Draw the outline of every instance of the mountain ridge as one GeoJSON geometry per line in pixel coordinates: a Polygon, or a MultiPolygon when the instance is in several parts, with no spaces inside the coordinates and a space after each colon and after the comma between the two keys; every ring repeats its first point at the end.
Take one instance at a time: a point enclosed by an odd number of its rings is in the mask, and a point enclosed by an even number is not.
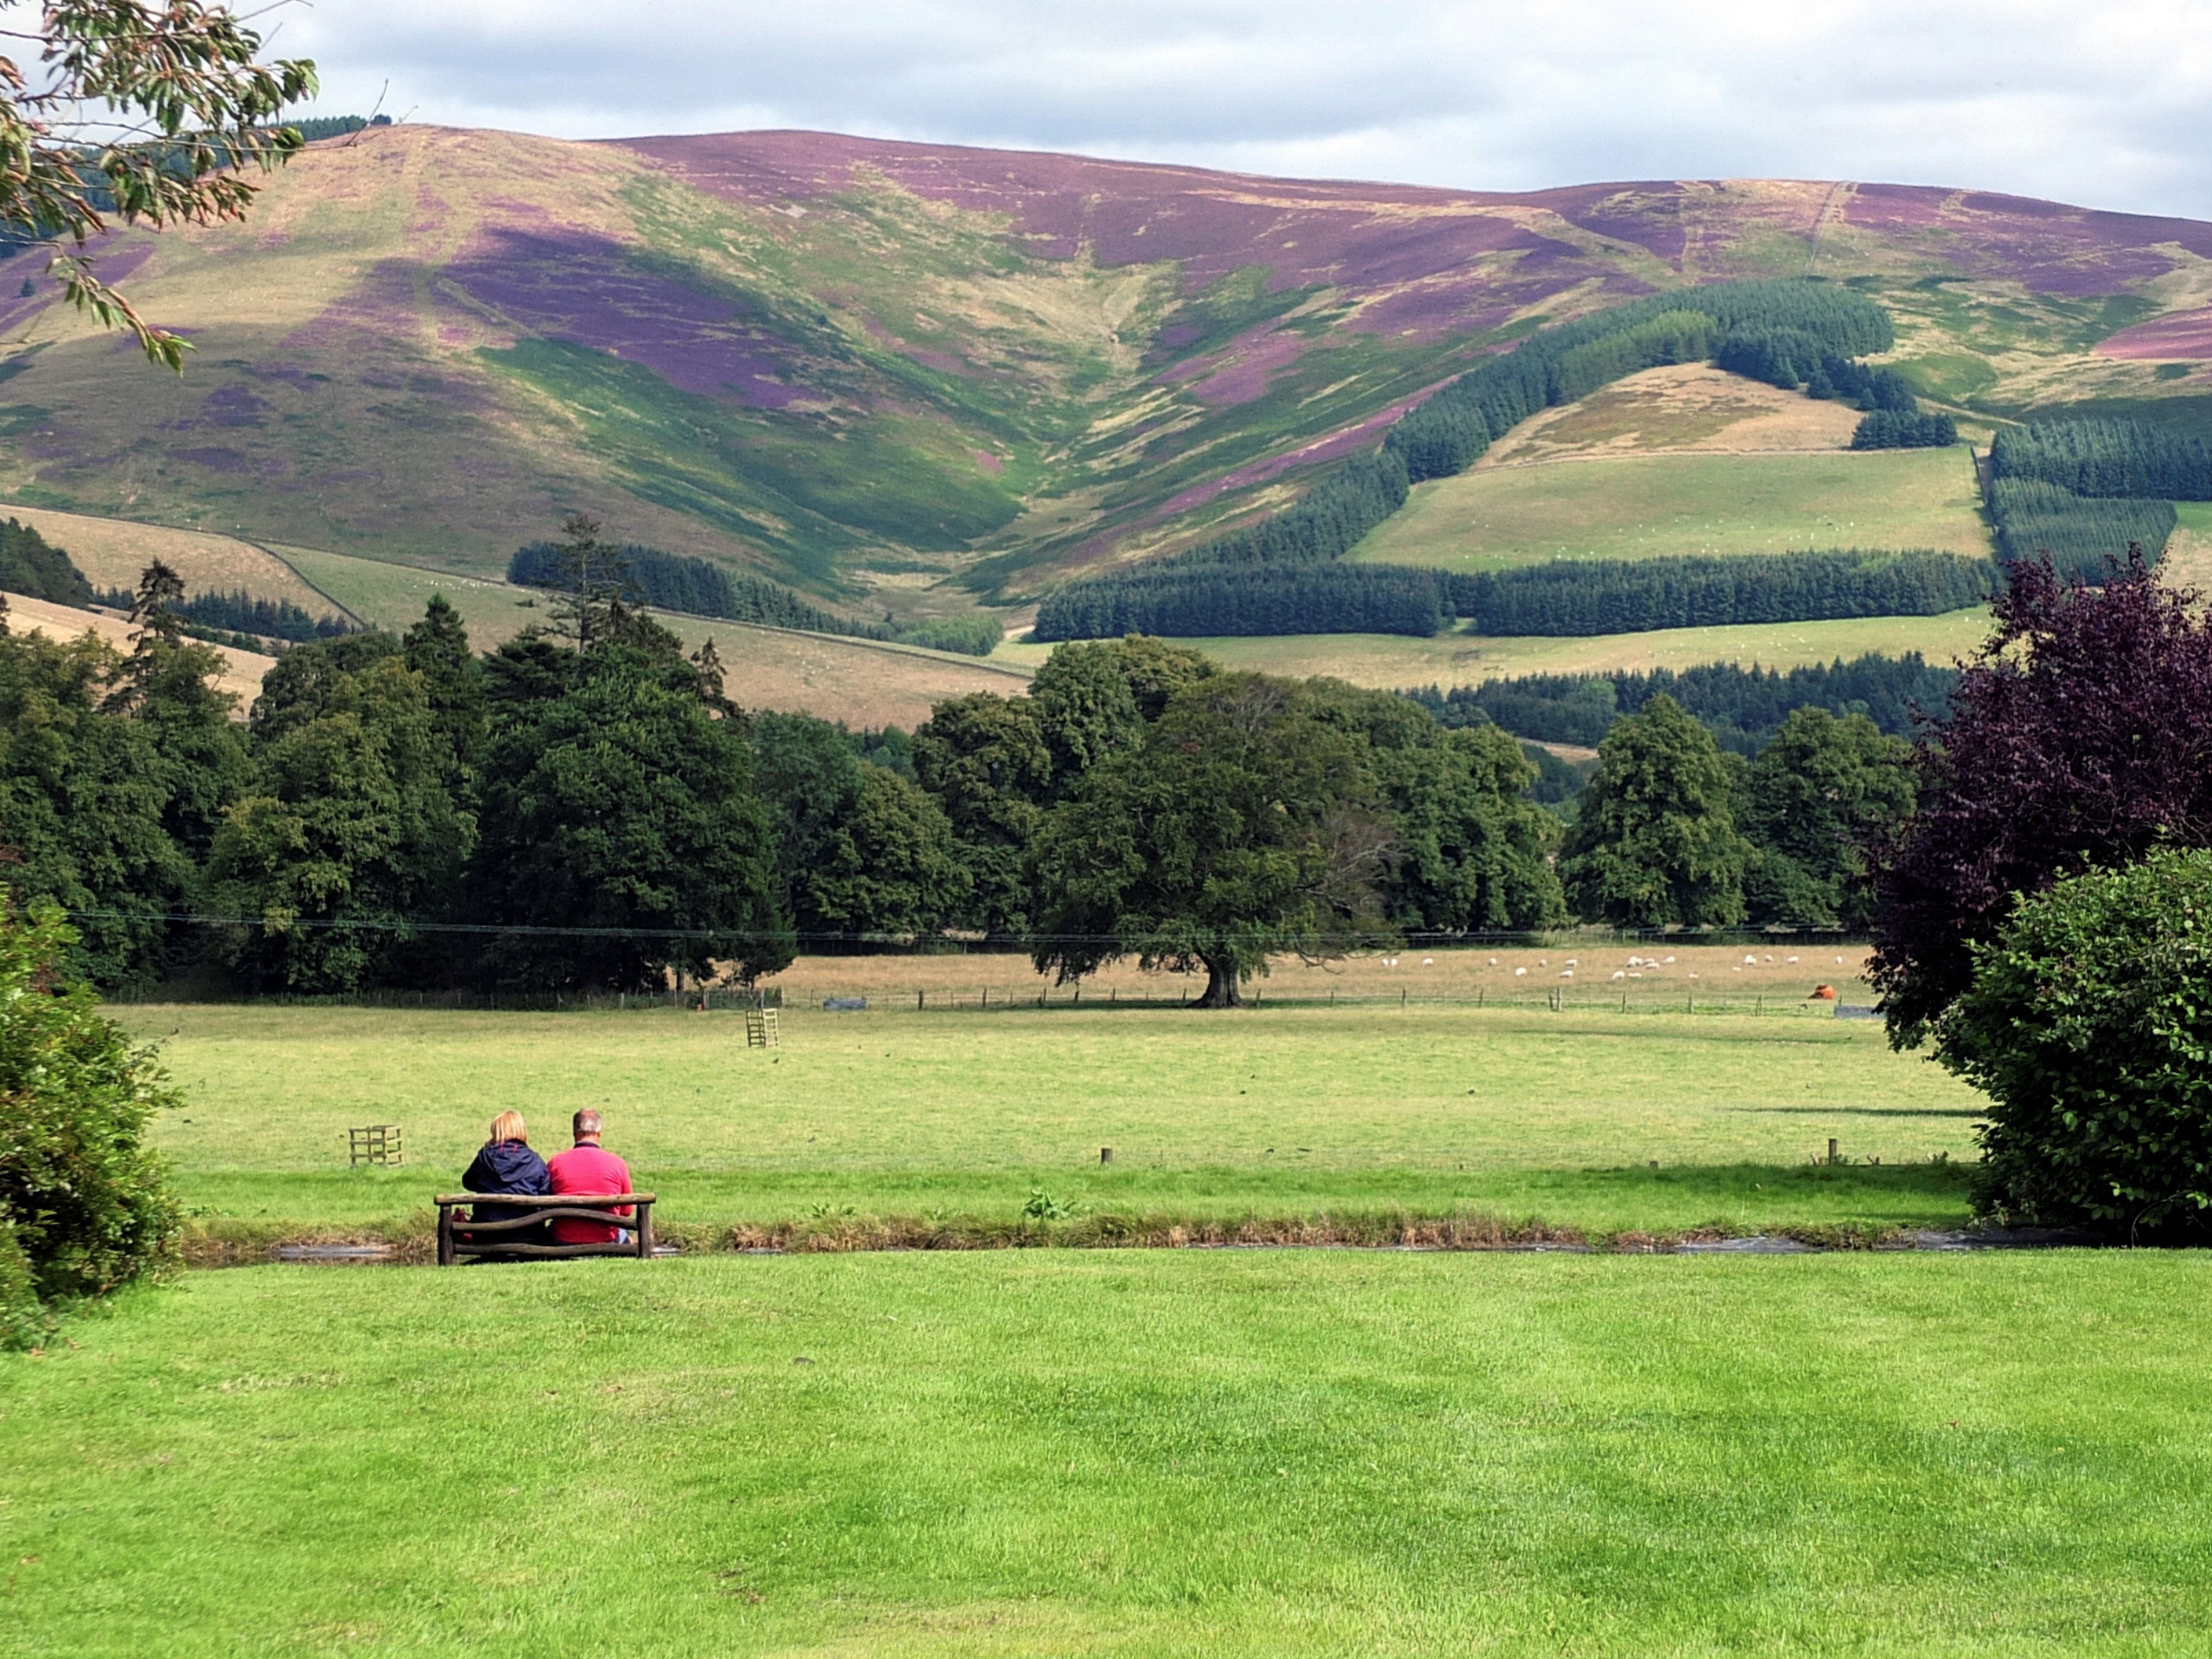
{"type": "Polygon", "coordinates": [[[159,381],[43,293],[7,300],[6,331],[24,343],[0,364],[0,493],[20,503],[202,528],[483,575],[572,507],[596,512],[613,535],[753,568],[860,614],[923,615],[1036,596],[1075,569],[1181,545],[1290,496],[1313,465],[1371,441],[1405,407],[1536,325],[1689,282],[1805,272],[1869,289],[1898,319],[1898,361],[1932,399],[1988,419],[2072,398],[2164,399],[2212,395],[2212,225],[1939,187],[1822,181],[1656,180],[1510,193],[1218,173],[1168,165],[784,131],[586,141],[404,125],[319,143],[271,182],[246,224],[113,238],[106,257],[149,314],[200,346],[182,381],[159,381]]]}

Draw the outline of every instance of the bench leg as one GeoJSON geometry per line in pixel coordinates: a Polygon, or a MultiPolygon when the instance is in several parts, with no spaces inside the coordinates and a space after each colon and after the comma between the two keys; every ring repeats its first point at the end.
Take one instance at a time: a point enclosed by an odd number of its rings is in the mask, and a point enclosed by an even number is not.
{"type": "Polygon", "coordinates": [[[638,1257],[642,1260],[652,1259],[653,1239],[651,1216],[653,1207],[649,1205],[641,1205],[638,1206],[636,1236],[638,1257]]]}
{"type": "Polygon", "coordinates": [[[438,1226],[438,1264],[442,1267],[453,1265],[454,1261],[453,1209],[449,1207],[440,1208],[438,1226]]]}

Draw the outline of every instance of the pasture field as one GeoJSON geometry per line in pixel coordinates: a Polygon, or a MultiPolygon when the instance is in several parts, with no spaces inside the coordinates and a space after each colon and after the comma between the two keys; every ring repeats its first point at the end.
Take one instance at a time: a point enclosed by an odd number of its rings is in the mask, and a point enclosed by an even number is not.
{"type": "Polygon", "coordinates": [[[228,536],[10,503],[0,506],[0,514],[27,523],[61,550],[97,588],[135,591],[145,566],[156,558],[168,564],[184,580],[188,594],[242,590],[255,599],[288,600],[319,617],[332,614],[332,600],[281,559],[252,544],[228,536]]]}
{"type": "MultiPolygon", "coordinates": [[[[857,727],[913,726],[927,720],[933,702],[976,690],[1012,693],[1025,686],[1028,670],[956,653],[657,611],[653,614],[694,650],[712,637],[726,665],[726,691],[743,707],[810,714],[857,727]]],[[[282,552],[307,577],[375,624],[398,632],[419,619],[432,593],[442,592],[462,616],[477,649],[495,648],[531,623],[551,621],[547,596],[500,582],[287,546],[282,552]]]]}
{"type": "Polygon", "coordinates": [[[1406,506],[1364,539],[1349,557],[1474,572],[1502,569],[1561,557],[1629,559],[1674,555],[1753,555],[1829,548],[1931,548],[1983,557],[1992,552],[1969,452],[1962,447],[1940,450],[1758,454],[1630,454],[1490,466],[1416,486],[1406,506]]]}
{"type": "Polygon", "coordinates": [[[78,1656],[633,1654],[646,1656],[1252,1655],[1943,1656],[2100,1659],[2201,1653],[2211,1607],[2209,1263],[2198,1254],[2064,1252],[2006,1256],[1582,1257],[1304,1252],[1097,1252],[731,1257],[484,1270],[248,1268],[135,1292],[40,1357],[0,1356],[0,1526],[8,1608],[0,1654],[78,1656]]]}
{"type": "MultiPolygon", "coordinates": [[[[115,613],[83,611],[13,593],[6,595],[8,624],[13,628],[64,640],[76,638],[89,630],[121,653],[128,655],[131,648],[131,627],[123,617],[115,613]]],[[[242,719],[253,698],[259,694],[262,679],[276,659],[222,644],[210,647],[222,658],[226,667],[215,681],[217,688],[237,699],[233,716],[242,719]]]]}
{"type": "MultiPolygon", "coordinates": [[[[1487,636],[1449,633],[1427,638],[1384,634],[1178,639],[1228,667],[1297,677],[1328,676],[1379,690],[1461,685],[1528,674],[1598,674],[1618,670],[1681,669],[1721,660],[1781,670],[1874,653],[1922,652],[1931,662],[1946,663],[1973,654],[1988,634],[1988,614],[1979,607],[1930,617],[1890,617],[1699,628],[1587,637],[1487,636]]],[[[994,659],[1030,666],[1045,660],[1050,646],[1002,645],[994,659]]]]}
{"type": "Polygon", "coordinates": [[[1260,1007],[1218,1015],[1134,1000],[1136,975],[1040,1009],[1021,958],[814,959],[794,970],[780,1048],[747,1050],[741,1015],[650,1007],[538,1013],[267,1006],[143,1006],[119,1011],[137,1031],[156,1039],[191,1103],[156,1131],[202,1226],[264,1239],[353,1228],[416,1232],[430,1193],[452,1189],[495,1111],[523,1111],[540,1146],[562,1146],[570,1110],[596,1106],[640,1184],[663,1195],[659,1218],[682,1228],[766,1227],[829,1217],[1013,1221],[1036,1191],[1081,1214],[1277,1221],[1398,1212],[1540,1223],[1592,1233],[1960,1225],[1978,1098],[1922,1058],[1892,1054],[1876,1022],[1836,1020],[1802,1000],[1814,980],[1846,970],[1784,963],[1689,981],[1686,961],[1648,981],[1592,983],[1562,1012],[1542,1001],[1559,980],[1498,980],[1478,1008],[1473,973],[1365,970],[1373,1000],[1329,1005],[1287,973],[1263,984],[1260,1007]],[[349,1170],[344,1130],[370,1121],[401,1125],[410,1163],[397,1170],[349,1170]],[[865,1013],[822,1012],[821,994],[868,994],[865,1013]],[[1833,1137],[1847,1163],[1815,1164],[1833,1137]]]}

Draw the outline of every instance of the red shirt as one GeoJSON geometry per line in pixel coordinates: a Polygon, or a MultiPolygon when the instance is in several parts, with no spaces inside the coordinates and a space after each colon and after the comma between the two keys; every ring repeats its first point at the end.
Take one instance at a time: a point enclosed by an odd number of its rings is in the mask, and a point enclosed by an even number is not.
{"type": "MultiPolygon", "coordinates": [[[[631,1190],[629,1172],[623,1159],[594,1145],[579,1145],[547,1162],[552,1194],[601,1196],[625,1194],[631,1190]]],[[[556,1218],[551,1224],[556,1243],[601,1243],[616,1242],[619,1231],[615,1225],[571,1218],[556,1218]]],[[[633,1213],[628,1206],[615,1212],[626,1217],[633,1213]]]]}

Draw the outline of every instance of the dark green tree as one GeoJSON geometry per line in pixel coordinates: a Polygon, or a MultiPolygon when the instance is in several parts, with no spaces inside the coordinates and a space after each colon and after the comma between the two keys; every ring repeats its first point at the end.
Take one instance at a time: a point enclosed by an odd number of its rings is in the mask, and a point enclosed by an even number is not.
{"type": "Polygon", "coordinates": [[[488,953],[488,969],[499,982],[526,988],[656,988],[671,971],[707,977],[727,963],[744,981],[787,965],[794,951],[776,871],[775,826],[754,786],[750,751],[734,722],[716,718],[698,697],[696,672],[678,658],[673,666],[627,647],[603,646],[583,656],[568,686],[556,696],[514,704],[495,720],[483,772],[482,838],[472,868],[473,898],[486,923],[518,930],[498,937],[488,953]]]}
{"type": "Polygon", "coordinates": [[[1238,1006],[1242,984],[1279,952],[1326,958],[1382,931],[1376,886],[1387,873],[1394,848],[1385,806],[1367,767],[1367,748],[1357,735],[1324,717],[1304,686],[1247,673],[1208,678],[1173,700],[1140,746],[1103,761],[1045,818],[1033,858],[1038,904],[1032,960],[1066,983],[1129,955],[1149,968],[1208,973],[1201,1007],[1238,1006]]]}
{"type": "Polygon", "coordinates": [[[959,914],[972,891],[972,878],[957,860],[949,821],[933,799],[913,782],[878,766],[860,766],[850,802],[800,884],[809,924],[830,933],[910,936],[934,933],[959,914]]]}
{"type": "Polygon", "coordinates": [[[1978,1208],[2008,1224],[2090,1226],[2122,1240],[2201,1244],[2212,1231],[2212,1061],[2205,1043],[2206,1008],[2212,1004],[2212,852],[2162,846],[2124,869],[2090,868],[2023,897],[1988,941],[1971,943],[1972,979],[1936,1024],[1937,1060],[1989,1097],[1988,1121],[1976,1128],[1984,1154],[1977,1176],[1978,1208]]]}
{"type": "Polygon", "coordinates": [[[913,737],[916,776],[951,823],[958,859],[975,881],[966,921],[999,937],[1023,934],[1029,929],[1030,893],[1024,863],[1050,796],[1054,764],[1041,711],[1033,699],[980,693],[941,701],[913,737]]]}
{"type": "Polygon", "coordinates": [[[173,768],[161,753],[150,724],[106,710],[103,699],[123,668],[118,654],[89,635],[64,643],[36,635],[0,635],[0,842],[15,848],[17,862],[0,868],[0,881],[24,904],[59,906],[79,918],[65,945],[64,971],[111,987],[143,983],[165,966],[169,915],[186,902],[196,876],[192,858],[167,826],[177,801],[173,768]]]}
{"type": "Polygon", "coordinates": [[[459,615],[441,593],[433,593],[422,620],[409,629],[402,640],[406,665],[420,677],[434,721],[446,740],[454,760],[450,786],[459,793],[468,787],[480,758],[486,732],[488,696],[483,665],[471,648],[465,627],[459,615]]]}
{"type": "Polygon", "coordinates": [[[223,910],[258,920],[240,928],[230,951],[237,969],[255,988],[342,991],[403,973],[416,923],[444,918],[458,902],[460,872],[475,839],[474,817],[451,787],[454,763],[450,742],[432,709],[425,682],[386,637],[379,652],[365,642],[381,636],[354,635],[287,653],[254,708],[256,780],[252,791],[231,806],[209,860],[209,887],[223,910]],[[350,670],[331,668],[332,659],[367,659],[350,670]],[[294,659],[325,658],[295,669],[294,659]]]}
{"type": "Polygon", "coordinates": [[[1115,644],[1081,643],[1060,645],[1034,677],[1030,690],[1052,758],[1055,793],[1066,794],[1090,767],[1140,742],[1146,725],[1115,644]]]}
{"type": "Polygon", "coordinates": [[[1537,772],[1516,740],[1493,726],[1439,732],[1434,743],[1376,750],[1372,766],[1390,809],[1402,854],[1384,890],[1392,921],[1403,929],[1446,932],[1522,931],[1560,926],[1567,920],[1565,897],[1551,859],[1560,836],[1559,820],[1526,796],[1537,772]]]}
{"type": "Polygon", "coordinates": [[[972,889],[972,878],[957,859],[950,822],[933,799],[910,781],[859,758],[850,735],[840,727],[802,714],[760,714],[747,722],[757,787],[775,817],[786,903],[806,949],[833,948],[854,934],[910,935],[937,931],[960,913],[972,889]]]}
{"type": "Polygon", "coordinates": [[[1913,810],[1916,775],[1910,743],[1882,734],[1868,717],[1856,713],[1839,717],[1822,708],[1795,710],[1748,769],[1737,822],[1753,848],[1743,886],[1750,921],[1860,928],[1870,921],[1871,895],[1862,884],[1868,870],[1863,849],[1874,839],[1886,836],[1913,810]]]}
{"type": "Polygon", "coordinates": [[[1668,696],[1652,696],[1638,714],[1617,720],[1601,745],[1598,772],[1580,798],[1577,823],[1568,837],[1559,870],[1569,903],[1583,919],[1632,927],[1731,926],[1744,919],[1743,878],[1750,849],[1732,820],[1730,772],[1710,733],[1668,696]]]}

